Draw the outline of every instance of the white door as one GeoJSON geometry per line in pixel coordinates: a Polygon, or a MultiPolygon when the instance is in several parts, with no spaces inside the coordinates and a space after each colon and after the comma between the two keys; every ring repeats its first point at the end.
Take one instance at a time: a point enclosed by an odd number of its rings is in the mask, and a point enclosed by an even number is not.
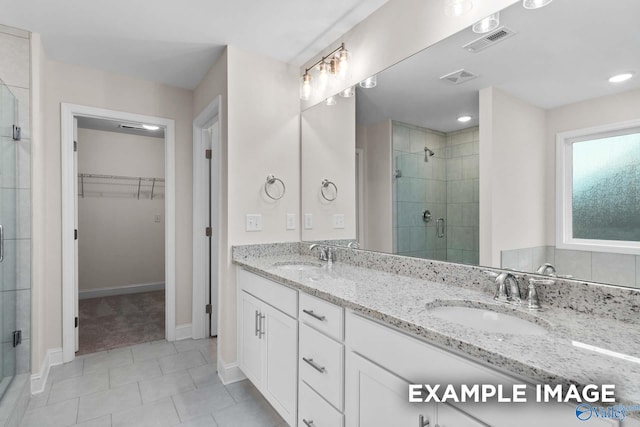
{"type": "Polygon", "coordinates": [[[264,387],[265,396],[272,404],[284,419],[291,425],[295,425],[296,415],[295,410],[296,404],[297,382],[297,321],[268,305],[264,305],[265,320],[262,326],[266,347],[264,387]]]}
{"type": "Polygon", "coordinates": [[[241,320],[240,330],[241,336],[240,363],[240,367],[243,372],[253,383],[256,387],[260,388],[263,381],[263,371],[264,337],[261,332],[261,325],[265,322],[261,319],[263,303],[254,297],[243,291],[240,294],[241,320]]]}
{"type": "Polygon", "coordinates": [[[73,135],[74,144],[73,163],[73,174],[75,178],[74,183],[74,227],[75,231],[74,250],[74,308],[75,330],[75,352],[79,351],[79,273],[78,250],[78,240],[79,236],[78,231],[78,157],[77,149],[78,145],[78,120],[74,116],[73,135]]]}
{"type": "Polygon", "coordinates": [[[429,403],[410,403],[408,394],[409,386],[408,382],[362,357],[350,351],[347,356],[347,390],[346,413],[348,426],[361,427],[418,426],[422,419],[422,426],[429,422],[431,426],[435,425],[435,404],[429,403]]]}

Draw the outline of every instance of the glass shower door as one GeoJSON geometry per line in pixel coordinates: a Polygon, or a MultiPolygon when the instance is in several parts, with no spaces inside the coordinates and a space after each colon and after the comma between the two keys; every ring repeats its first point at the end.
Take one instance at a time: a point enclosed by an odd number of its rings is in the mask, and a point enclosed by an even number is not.
{"type": "Polygon", "coordinates": [[[17,273],[17,252],[16,248],[17,224],[17,143],[14,139],[13,126],[16,122],[17,110],[17,100],[4,83],[0,80],[0,335],[0,396],[1,398],[13,378],[16,370],[16,353],[14,345],[14,332],[16,328],[16,295],[17,273]]]}

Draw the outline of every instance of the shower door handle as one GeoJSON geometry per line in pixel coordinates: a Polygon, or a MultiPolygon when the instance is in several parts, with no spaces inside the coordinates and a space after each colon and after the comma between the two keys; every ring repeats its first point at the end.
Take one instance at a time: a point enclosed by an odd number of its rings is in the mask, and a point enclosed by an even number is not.
{"type": "Polygon", "coordinates": [[[436,221],[436,233],[438,238],[444,238],[445,236],[445,219],[443,218],[438,218],[436,221]]]}
{"type": "Polygon", "coordinates": [[[3,262],[4,256],[4,232],[3,227],[0,223],[0,262],[3,262]]]}

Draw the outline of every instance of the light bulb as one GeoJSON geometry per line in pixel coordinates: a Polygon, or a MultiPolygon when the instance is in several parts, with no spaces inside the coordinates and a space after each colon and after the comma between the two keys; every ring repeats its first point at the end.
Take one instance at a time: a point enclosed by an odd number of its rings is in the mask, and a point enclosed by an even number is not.
{"type": "Polygon", "coordinates": [[[481,34],[489,32],[493,30],[498,27],[499,23],[499,11],[494,14],[490,15],[475,23],[472,27],[473,32],[481,34]]]}
{"type": "Polygon", "coordinates": [[[461,116],[457,118],[458,121],[464,123],[468,122],[473,118],[470,116],[461,116]]]}
{"type": "Polygon", "coordinates": [[[159,129],[159,126],[153,125],[143,124],[142,127],[147,130],[154,131],[159,129]]]}
{"type": "Polygon", "coordinates": [[[343,48],[340,51],[337,56],[337,70],[336,79],[343,80],[347,78],[349,71],[349,63],[350,55],[347,50],[343,48]]]}
{"type": "Polygon", "coordinates": [[[337,104],[337,102],[335,96],[329,96],[325,101],[325,105],[328,106],[333,106],[337,104]]]}
{"type": "Polygon", "coordinates": [[[554,0],[523,0],[523,7],[527,9],[537,9],[545,6],[551,3],[554,0]]]}
{"type": "Polygon", "coordinates": [[[465,14],[470,11],[473,7],[473,2],[470,0],[445,0],[445,4],[444,8],[445,12],[445,15],[452,17],[457,17],[465,14]]]}
{"type": "Polygon", "coordinates": [[[306,72],[305,73],[301,78],[300,95],[300,99],[305,101],[310,99],[311,94],[312,90],[311,83],[311,75],[306,72]]]}
{"type": "Polygon", "coordinates": [[[346,98],[352,97],[355,95],[355,91],[354,86],[350,86],[339,93],[340,96],[346,98]]]}
{"type": "Polygon", "coordinates": [[[324,92],[328,85],[329,79],[329,65],[323,62],[318,66],[318,89],[320,92],[324,92]]]}
{"type": "Polygon", "coordinates": [[[622,73],[624,74],[619,74],[611,77],[609,80],[610,83],[620,83],[628,80],[632,78],[633,77],[633,73],[622,73]]]}
{"type": "Polygon", "coordinates": [[[374,75],[364,80],[359,83],[360,87],[365,88],[372,88],[376,86],[377,84],[377,77],[378,76],[374,75]]]}

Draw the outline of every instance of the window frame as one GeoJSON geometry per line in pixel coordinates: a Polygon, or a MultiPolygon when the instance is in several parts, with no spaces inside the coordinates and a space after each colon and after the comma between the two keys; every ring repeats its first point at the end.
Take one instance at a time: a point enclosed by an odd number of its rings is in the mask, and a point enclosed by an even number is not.
{"type": "Polygon", "coordinates": [[[573,143],[600,138],[610,137],[634,133],[640,133],[640,119],[593,127],[561,132],[556,135],[556,248],[562,249],[629,254],[640,255],[640,242],[609,240],[585,239],[573,238],[573,231],[572,215],[573,203],[573,143]]]}

